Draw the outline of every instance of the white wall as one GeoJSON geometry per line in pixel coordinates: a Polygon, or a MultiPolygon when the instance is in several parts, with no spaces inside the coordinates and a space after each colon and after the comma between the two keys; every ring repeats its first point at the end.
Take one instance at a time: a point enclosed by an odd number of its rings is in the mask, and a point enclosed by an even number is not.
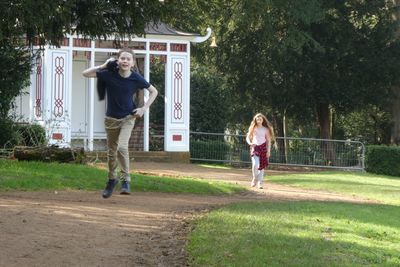
{"type": "Polygon", "coordinates": [[[14,118],[19,122],[30,122],[31,118],[30,113],[32,108],[31,104],[30,93],[30,87],[28,87],[23,90],[22,94],[17,97],[16,98],[14,102],[13,107],[10,111],[10,115],[14,118]]]}
{"type": "Polygon", "coordinates": [[[71,116],[72,138],[82,137],[86,137],[88,134],[89,95],[88,84],[88,79],[82,76],[82,71],[86,69],[88,65],[88,60],[73,60],[72,77],[72,97],[71,104],[72,102],[71,116]]]}

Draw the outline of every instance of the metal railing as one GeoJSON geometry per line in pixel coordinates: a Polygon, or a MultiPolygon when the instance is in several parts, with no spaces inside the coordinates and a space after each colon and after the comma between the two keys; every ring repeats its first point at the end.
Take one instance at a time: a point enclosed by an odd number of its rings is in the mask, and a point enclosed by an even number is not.
{"type": "Polygon", "coordinates": [[[0,158],[10,158],[13,152],[15,146],[38,146],[46,144],[47,142],[44,130],[40,126],[36,125],[32,125],[27,123],[16,123],[13,126],[13,133],[10,138],[10,139],[6,141],[2,140],[0,147],[0,158]]]}
{"type": "MultiPolygon", "coordinates": [[[[278,147],[271,150],[270,164],[293,166],[317,167],[358,170],[364,170],[365,148],[364,144],[358,141],[338,140],[308,138],[278,137],[276,141],[278,147]]],[[[199,132],[190,132],[190,152],[192,161],[215,162],[221,162],[233,164],[251,164],[249,146],[246,142],[246,135],[223,134],[199,132]]]]}
{"type": "MultiPolygon", "coordinates": [[[[293,166],[320,167],[329,168],[359,170],[364,170],[365,151],[365,147],[363,143],[357,141],[333,140],[309,138],[277,137],[277,148],[271,150],[270,164],[293,166]]],[[[251,164],[249,147],[245,139],[245,135],[209,133],[201,132],[190,132],[190,156],[192,161],[228,163],[234,165],[247,165],[251,164]]],[[[35,146],[45,144],[43,133],[39,133],[28,128],[19,128],[14,138],[0,148],[0,158],[7,158],[11,155],[14,145],[20,145],[35,146]]],[[[164,135],[162,131],[151,131],[150,136],[150,151],[162,151],[164,146],[164,135]]]]}

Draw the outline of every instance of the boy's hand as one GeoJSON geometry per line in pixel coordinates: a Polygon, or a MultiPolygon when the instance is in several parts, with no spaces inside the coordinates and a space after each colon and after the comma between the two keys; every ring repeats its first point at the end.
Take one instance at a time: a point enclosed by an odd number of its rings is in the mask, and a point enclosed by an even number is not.
{"type": "Polygon", "coordinates": [[[114,61],[118,60],[113,57],[111,57],[105,61],[106,62],[102,64],[101,67],[103,69],[105,69],[106,68],[108,63],[112,61],[114,61]]]}
{"type": "Polygon", "coordinates": [[[112,57],[108,58],[105,62],[106,65],[108,62],[118,60],[116,58],[112,57]]]}
{"type": "Polygon", "coordinates": [[[133,116],[139,118],[143,116],[146,110],[142,107],[143,108],[135,108],[137,109],[133,110],[132,114],[135,115],[133,116]]]}

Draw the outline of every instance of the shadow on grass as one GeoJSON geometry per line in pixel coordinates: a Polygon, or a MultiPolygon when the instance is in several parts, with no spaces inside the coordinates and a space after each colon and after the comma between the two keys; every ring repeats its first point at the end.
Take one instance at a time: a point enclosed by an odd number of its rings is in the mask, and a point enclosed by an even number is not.
{"type": "Polygon", "coordinates": [[[389,205],[373,205],[332,202],[308,202],[283,202],[277,203],[265,202],[232,204],[210,213],[209,216],[198,221],[197,227],[190,236],[189,250],[194,265],[225,266],[271,266],[356,266],[369,265],[400,266],[400,207],[389,205]]]}
{"type": "Polygon", "coordinates": [[[276,212],[281,213],[281,212],[293,215],[297,214],[302,216],[306,215],[311,217],[320,218],[330,218],[339,220],[354,221],[361,223],[392,227],[397,228],[400,232],[400,206],[379,204],[366,204],[342,202],[324,202],[302,201],[296,202],[288,202],[272,203],[268,202],[246,203],[239,203],[230,205],[225,208],[233,212],[237,212],[240,214],[251,214],[255,216],[261,216],[267,212],[269,213],[276,212]]]}
{"type": "Polygon", "coordinates": [[[236,185],[229,183],[200,180],[195,179],[191,178],[161,177],[155,176],[135,175],[132,181],[132,190],[145,192],[148,191],[158,192],[179,193],[188,193],[210,195],[219,195],[240,193],[246,191],[247,189],[241,186],[236,185]]]}
{"type": "Polygon", "coordinates": [[[361,186],[382,187],[394,187],[399,188],[399,192],[400,191],[400,187],[398,186],[387,185],[383,185],[375,183],[367,183],[364,181],[358,182],[341,180],[339,179],[320,179],[319,181],[317,177],[313,178],[307,178],[297,177],[287,176],[291,178],[278,178],[272,177],[271,180],[276,183],[283,184],[291,185],[302,184],[314,184],[318,182],[322,184],[342,185],[350,187],[358,186],[363,185],[361,186]]]}

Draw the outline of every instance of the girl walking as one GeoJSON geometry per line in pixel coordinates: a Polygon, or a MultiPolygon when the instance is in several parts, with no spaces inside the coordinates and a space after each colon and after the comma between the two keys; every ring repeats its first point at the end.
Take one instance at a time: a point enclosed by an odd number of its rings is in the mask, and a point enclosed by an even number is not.
{"type": "Polygon", "coordinates": [[[99,90],[100,98],[104,98],[104,92],[107,100],[107,105],[106,116],[104,122],[107,135],[108,159],[108,180],[106,186],[102,194],[103,198],[109,198],[112,194],[115,187],[118,183],[119,178],[122,181],[121,194],[130,194],[129,154],[128,147],[129,140],[137,117],[142,117],[145,112],[150,106],[156,98],[158,91],[139,74],[133,70],[135,63],[135,57],[134,52],[130,49],[121,49],[117,55],[117,59],[111,58],[101,65],[86,69],[82,72],[83,76],[90,78],[98,78],[98,90],[100,84],[101,90],[99,90]],[[137,108],[133,100],[134,95],[138,91],[146,88],[149,92],[149,98],[143,107],[137,108]],[[117,166],[119,165],[121,173],[120,177],[117,176],[117,166]]]}
{"type": "Polygon", "coordinates": [[[275,142],[275,138],[272,124],[268,120],[263,114],[257,113],[253,118],[249,127],[248,132],[246,138],[247,143],[250,145],[250,151],[252,163],[252,174],[253,178],[251,182],[251,187],[257,186],[261,190],[263,187],[264,170],[269,164],[269,160],[271,149],[271,143],[275,142]]]}

